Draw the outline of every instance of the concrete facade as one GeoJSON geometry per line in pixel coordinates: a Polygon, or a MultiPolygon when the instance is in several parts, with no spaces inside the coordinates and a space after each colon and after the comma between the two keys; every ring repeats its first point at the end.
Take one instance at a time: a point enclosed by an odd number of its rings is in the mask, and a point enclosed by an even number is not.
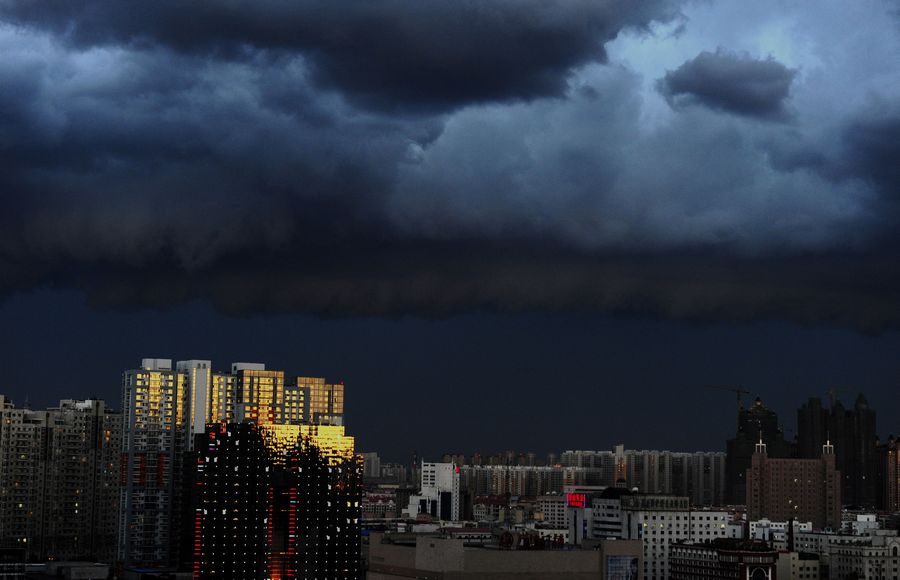
{"type": "Polygon", "coordinates": [[[590,579],[631,580],[628,576],[615,575],[613,570],[631,569],[633,561],[636,574],[634,580],[642,579],[640,572],[640,542],[615,540],[599,543],[596,550],[521,550],[466,546],[463,540],[426,536],[416,538],[415,544],[392,544],[381,534],[373,534],[370,539],[368,580],[397,580],[415,578],[422,580],[463,580],[474,579],[497,580],[586,580],[590,579]]]}

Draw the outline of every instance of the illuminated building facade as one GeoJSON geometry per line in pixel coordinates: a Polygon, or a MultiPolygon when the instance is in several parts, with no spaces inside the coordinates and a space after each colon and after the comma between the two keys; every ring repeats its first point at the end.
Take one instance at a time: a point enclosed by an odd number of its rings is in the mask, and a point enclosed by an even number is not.
{"type": "Polygon", "coordinates": [[[250,421],[262,424],[269,423],[274,423],[279,420],[279,409],[282,405],[284,392],[284,371],[266,370],[264,365],[256,363],[234,363],[232,366],[238,411],[236,418],[239,422],[250,421]]]}
{"type": "Polygon", "coordinates": [[[177,546],[183,453],[188,441],[191,396],[186,373],[173,370],[170,359],[143,359],[140,368],[126,371],[123,375],[123,405],[124,431],[121,464],[121,488],[119,538],[119,559],[127,566],[169,567],[177,562],[177,546]]]}
{"type": "MultiPolygon", "coordinates": [[[[278,440],[312,440],[325,457],[345,457],[344,461],[355,461],[352,438],[346,437],[343,430],[343,385],[328,385],[323,378],[303,378],[302,383],[286,384],[284,370],[267,370],[263,363],[233,362],[229,372],[214,372],[210,361],[196,359],[179,361],[173,366],[171,359],[143,359],[141,367],[123,373],[123,406],[125,437],[122,442],[120,507],[118,519],[118,559],[128,568],[172,569],[193,559],[193,532],[191,524],[200,500],[193,490],[200,481],[195,469],[198,458],[205,458],[207,426],[213,424],[254,424],[264,429],[267,448],[272,458],[280,457],[271,453],[278,440]]],[[[278,515],[290,508],[288,499],[277,496],[265,499],[278,515]]],[[[359,509],[358,498],[352,509],[359,509]]]]}
{"type": "Polygon", "coordinates": [[[40,411],[18,408],[0,395],[0,548],[18,549],[30,560],[91,558],[109,561],[115,558],[117,518],[115,510],[108,509],[118,501],[119,456],[121,447],[122,417],[106,408],[105,402],[97,400],[62,400],[58,407],[40,411]]]}
{"type": "Polygon", "coordinates": [[[344,383],[329,384],[325,382],[325,378],[317,377],[297,377],[296,382],[297,387],[308,390],[309,412],[309,422],[316,424],[323,424],[342,425],[344,412],[344,383]]]}
{"type": "Polygon", "coordinates": [[[356,579],[360,573],[361,458],[354,454],[354,438],[346,436],[343,426],[291,425],[269,425],[247,422],[209,425],[204,448],[198,449],[196,491],[199,497],[194,518],[194,579],[230,578],[255,579],[356,579]]]}

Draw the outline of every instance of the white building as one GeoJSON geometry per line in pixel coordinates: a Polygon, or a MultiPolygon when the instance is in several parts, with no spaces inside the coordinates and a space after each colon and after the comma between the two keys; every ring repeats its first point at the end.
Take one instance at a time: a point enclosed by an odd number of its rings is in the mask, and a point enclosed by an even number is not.
{"type": "Polygon", "coordinates": [[[622,489],[610,488],[594,496],[591,501],[591,536],[595,539],[607,538],[638,539],[643,541],[644,554],[643,563],[645,580],[666,580],[669,576],[669,544],[676,542],[697,542],[728,537],[728,524],[731,519],[729,512],[703,509],[692,509],[689,497],[635,494],[622,489]]]}
{"type": "MultiPolygon", "coordinates": [[[[767,541],[777,541],[786,543],[788,526],[787,522],[774,522],[768,519],[763,519],[749,522],[749,538],[767,541]]],[[[793,521],[793,527],[795,535],[800,532],[811,532],[813,528],[811,522],[805,522],[793,521]]]]}
{"type": "Polygon", "coordinates": [[[410,497],[408,508],[403,512],[407,517],[414,518],[420,514],[426,514],[443,521],[460,521],[460,478],[459,467],[451,463],[430,463],[422,462],[421,467],[421,484],[419,494],[410,497]]]}
{"type": "Polygon", "coordinates": [[[562,529],[566,528],[566,507],[565,496],[561,495],[542,495],[537,498],[536,502],[539,509],[543,516],[543,523],[552,528],[558,529],[562,529]]]}

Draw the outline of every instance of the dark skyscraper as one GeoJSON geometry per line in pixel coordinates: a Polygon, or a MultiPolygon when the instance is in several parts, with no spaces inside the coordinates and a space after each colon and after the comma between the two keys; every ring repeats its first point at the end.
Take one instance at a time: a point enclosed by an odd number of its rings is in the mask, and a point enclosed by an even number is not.
{"type": "Polygon", "coordinates": [[[196,490],[199,497],[194,518],[194,579],[353,579],[358,578],[360,567],[360,541],[361,461],[353,452],[353,439],[344,435],[343,426],[228,424],[208,425],[206,446],[198,449],[196,490]]]}
{"type": "Polygon", "coordinates": [[[761,439],[767,445],[769,458],[785,458],[793,456],[793,445],[784,439],[783,432],[779,426],[777,414],[763,405],[761,399],[757,397],[750,409],[740,408],[738,414],[738,428],[735,437],[726,442],[726,502],[733,504],[743,504],[746,499],[746,471],[751,465],[751,459],[756,445],[761,439]]]}
{"type": "Polygon", "coordinates": [[[846,409],[840,401],[833,402],[831,409],[825,410],[819,398],[810,398],[798,411],[798,456],[802,458],[816,458],[822,445],[828,439],[834,445],[837,467],[842,476],[842,502],[846,505],[858,506],[866,508],[879,507],[882,499],[879,495],[878,469],[879,453],[877,447],[876,414],[864,396],[860,393],[852,409],[846,409]]]}

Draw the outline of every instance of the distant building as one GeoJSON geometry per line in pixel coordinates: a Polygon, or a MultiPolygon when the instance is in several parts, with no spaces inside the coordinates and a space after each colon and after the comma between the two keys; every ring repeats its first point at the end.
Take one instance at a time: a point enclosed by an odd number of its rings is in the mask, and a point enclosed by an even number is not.
{"type": "Polygon", "coordinates": [[[122,415],[108,409],[102,400],[62,400],[57,407],[39,411],[16,407],[0,394],[0,548],[19,550],[27,560],[91,558],[111,562],[116,558],[117,503],[119,490],[122,415]]]}
{"type": "Polygon", "coordinates": [[[543,522],[547,527],[555,529],[562,529],[566,528],[566,498],[562,495],[541,495],[536,498],[536,502],[540,511],[543,516],[543,522]]]}
{"type": "Polygon", "coordinates": [[[414,518],[421,514],[444,521],[459,521],[461,512],[460,477],[460,468],[454,464],[444,463],[432,463],[422,462],[421,467],[421,473],[420,490],[418,494],[411,496],[405,514],[409,517],[414,518]]]}
{"type": "Polygon", "coordinates": [[[519,579],[548,580],[642,580],[640,542],[617,540],[597,542],[588,549],[561,550],[555,543],[546,541],[537,534],[517,534],[508,532],[496,538],[493,545],[486,545],[480,536],[470,541],[448,534],[407,535],[395,538],[392,534],[373,533],[370,537],[368,564],[368,580],[444,579],[449,580],[519,579]]]}
{"type": "Polygon", "coordinates": [[[865,508],[883,507],[883,498],[880,493],[881,487],[878,480],[880,455],[877,446],[877,435],[876,414],[863,395],[859,394],[852,409],[845,409],[840,401],[833,401],[830,409],[824,409],[820,398],[811,398],[797,411],[797,457],[810,459],[818,457],[821,448],[827,440],[833,445],[837,469],[841,474],[841,498],[843,504],[865,508]]]}
{"type": "Polygon", "coordinates": [[[366,481],[372,481],[380,478],[381,474],[381,462],[377,453],[373,452],[366,452],[361,454],[364,462],[363,475],[366,481]]]}
{"type": "Polygon", "coordinates": [[[785,439],[775,412],[765,407],[760,398],[756,398],[754,404],[748,409],[741,407],[738,412],[737,431],[735,437],[726,442],[726,503],[733,505],[741,505],[746,502],[747,494],[746,474],[750,466],[756,444],[761,440],[767,445],[768,456],[772,458],[789,458],[794,456],[794,446],[785,439]]]}
{"type": "Polygon", "coordinates": [[[837,530],[841,527],[840,474],[836,469],[833,447],[826,443],[820,459],[797,459],[769,458],[766,445],[761,440],[756,446],[750,467],[747,471],[747,501],[748,515],[751,521],[766,518],[778,521],[794,519],[811,522],[816,529],[828,528],[837,530]]]}
{"type": "Polygon", "coordinates": [[[760,580],[774,580],[781,577],[777,575],[778,553],[765,542],[754,540],[739,540],[720,538],[707,543],[674,543],[671,547],[670,559],[671,563],[670,580],[726,580],[739,579],[760,580]]]}
{"type": "Polygon", "coordinates": [[[670,494],[690,497],[693,504],[699,506],[723,505],[725,501],[726,471],[726,454],[719,452],[680,452],[645,450],[626,450],[623,445],[617,445],[613,451],[565,451],[561,456],[561,465],[568,468],[578,468],[584,470],[584,478],[573,483],[580,485],[614,486],[619,485],[629,488],[636,488],[645,493],[670,494]]]}
{"type": "Polygon", "coordinates": [[[365,520],[373,520],[396,519],[400,515],[397,502],[397,496],[395,492],[381,491],[363,492],[362,501],[361,517],[365,520]]]}
{"type": "Polygon", "coordinates": [[[884,473],[883,480],[883,503],[885,511],[892,513],[900,512],[900,440],[891,436],[888,440],[884,448],[883,457],[884,473]]]}

